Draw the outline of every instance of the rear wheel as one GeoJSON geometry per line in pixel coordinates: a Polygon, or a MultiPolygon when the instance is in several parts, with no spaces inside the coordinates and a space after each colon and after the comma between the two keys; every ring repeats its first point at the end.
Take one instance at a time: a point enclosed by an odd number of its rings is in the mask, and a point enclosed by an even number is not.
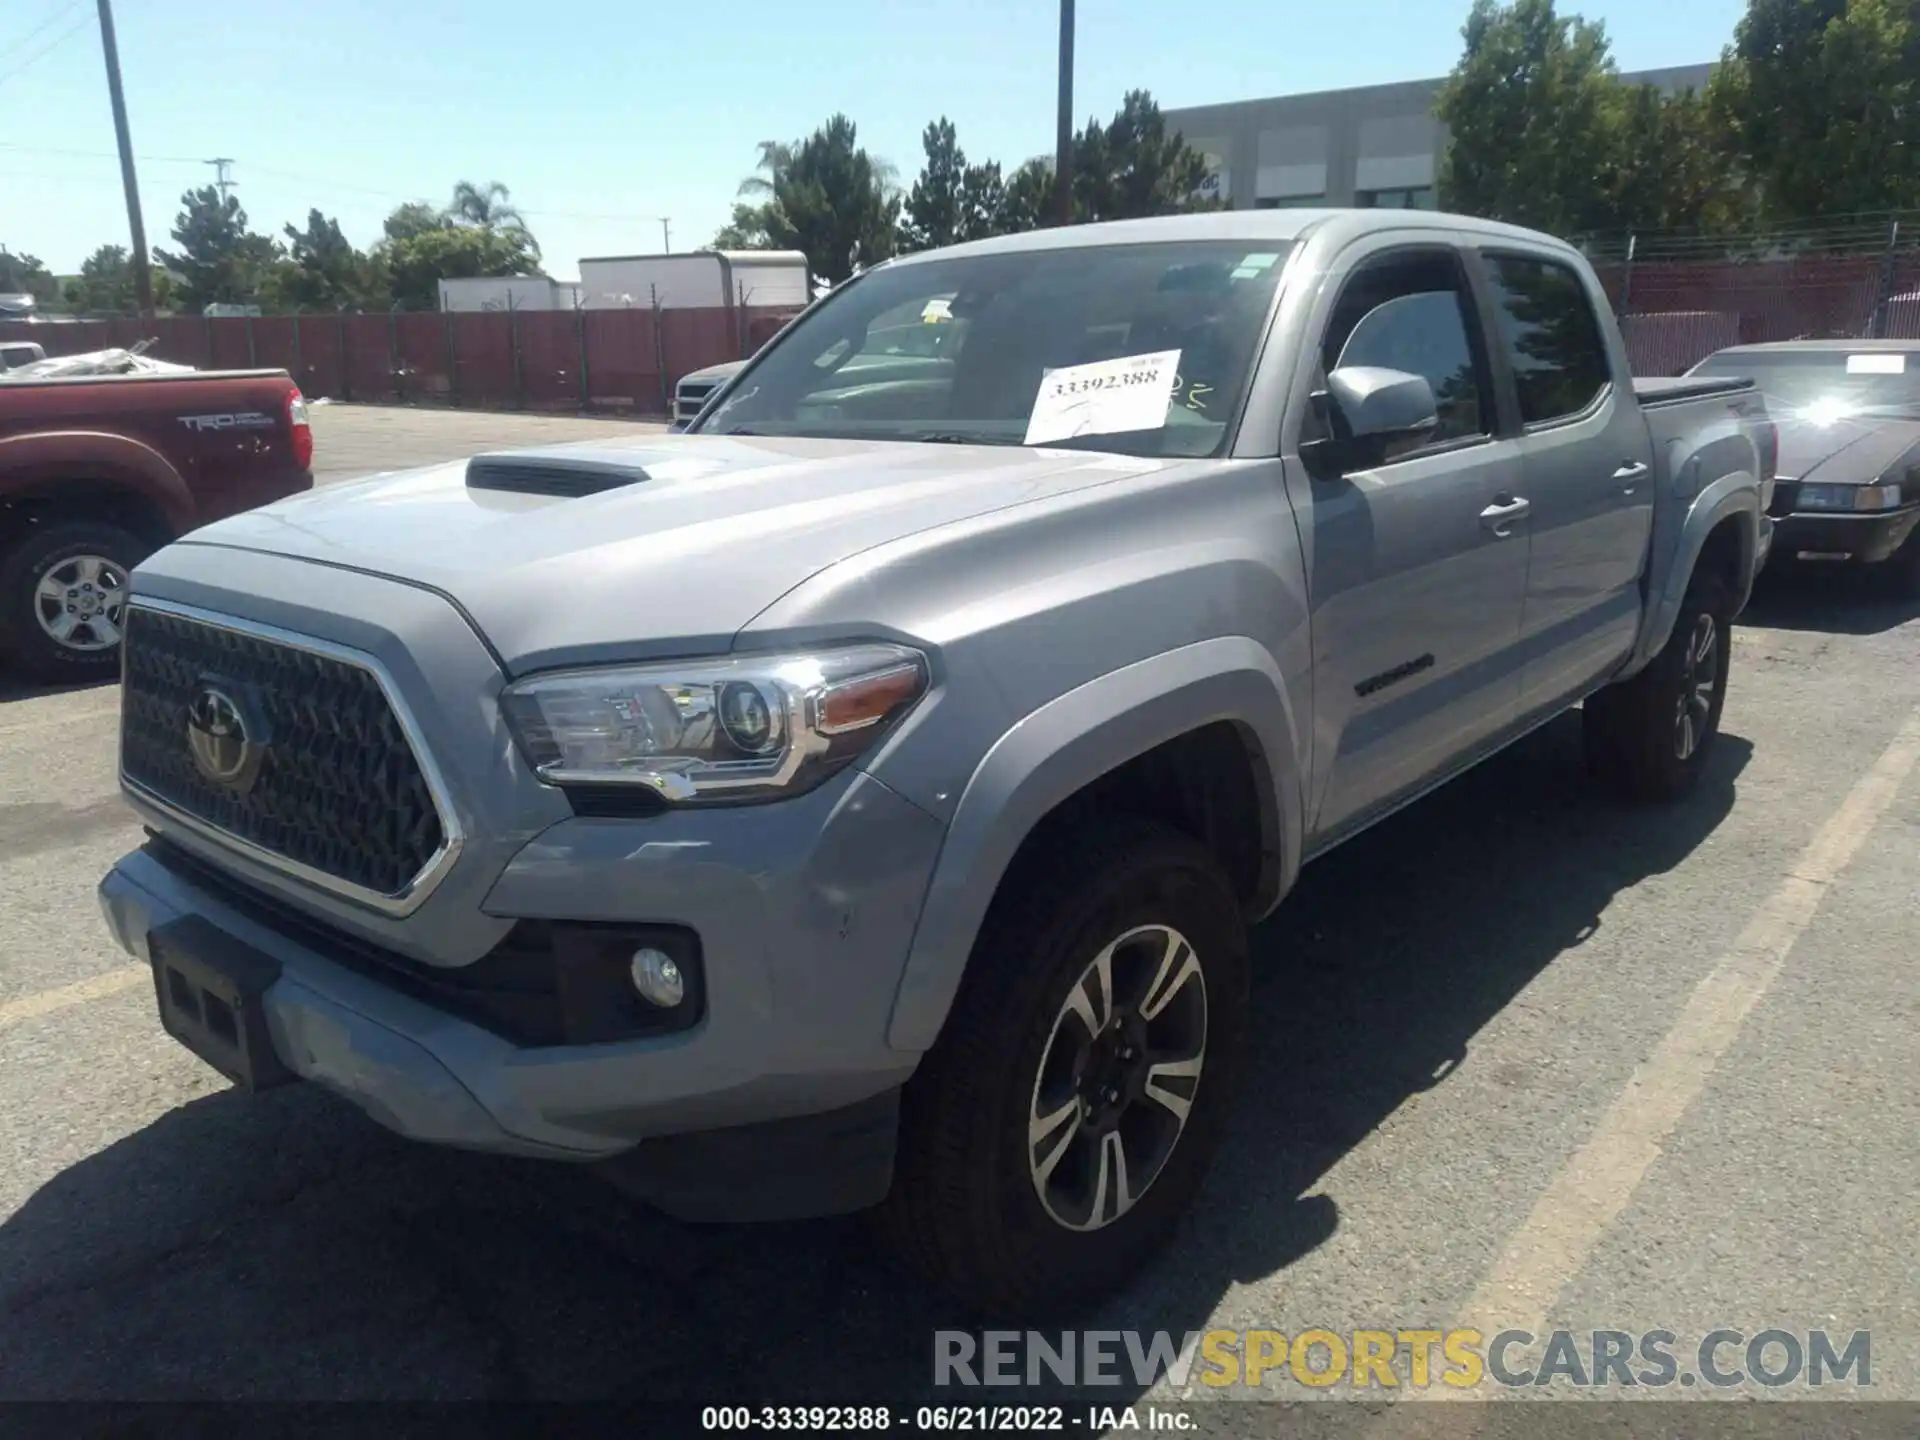
{"type": "Polygon", "coordinates": [[[1636,801],[1673,801],[1684,797],[1697,784],[1717,737],[1731,659],[1731,601],[1717,576],[1696,574],[1689,586],[1667,644],[1650,664],[1629,680],[1596,693],[1583,706],[1583,734],[1589,769],[1602,784],[1636,801]]]}
{"type": "Polygon", "coordinates": [[[1184,835],[1145,821],[1114,819],[1057,837],[1048,854],[1011,877],[982,931],[947,1026],[906,1090],[894,1191],[877,1217],[889,1240],[928,1277],[989,1314],[1032,1317],[1073,1309],[1124,1283],[1167,1238],[1201,1182],[1227,1108],[1243,1045],[1247,979],[1245,937],[1235,893],[1210,853],[1184,835]]]}
{"type": "Polygon", "coordinates": [[[118,671],[130,572],[150,549],[139,537],[119,527],[90,521],[72,521],[33,526],[0,557],[0,649],[36,679],[52,682],[98,679],[118,671]]]}

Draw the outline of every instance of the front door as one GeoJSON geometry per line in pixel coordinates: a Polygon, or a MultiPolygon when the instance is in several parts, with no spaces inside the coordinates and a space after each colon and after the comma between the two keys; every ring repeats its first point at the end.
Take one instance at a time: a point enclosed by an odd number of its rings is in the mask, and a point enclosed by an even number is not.
{"type": "Polygon", "coordinates": [[[1425,376],[1434,389],[1440,422],[1436,431],[1391,445],[1382,464],[1344,474],[1319,473],[1298,461],[1298,441],[1311,440],[1329,423],[1311,403],[1299,412],[1290,465],[1308,560],[1315,670],[1315,838],[1323,844],[1434,780],[1498,735],[1516,714],[1519,689],[1518,639],[1529,556],[1517,442],[1501,436],[1485,344],[1461,254],[1451,246],[1411,245],[1376,236],[1321,304],[1314,332],[1322,337],[1314,391],[1337,366],[1383,367],[1425,376]]]}

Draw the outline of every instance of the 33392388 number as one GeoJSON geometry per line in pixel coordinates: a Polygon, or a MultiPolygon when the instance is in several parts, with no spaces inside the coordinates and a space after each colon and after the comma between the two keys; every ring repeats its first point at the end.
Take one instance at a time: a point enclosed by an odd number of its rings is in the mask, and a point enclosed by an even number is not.
{"type": "Polygon", "coordinates": [[[709,1431],[884,1431],[891,1430],[895,1417],[886,1406],[831,1406],[706,1406],[701,1413],[702,1429],[709,1431]]]}

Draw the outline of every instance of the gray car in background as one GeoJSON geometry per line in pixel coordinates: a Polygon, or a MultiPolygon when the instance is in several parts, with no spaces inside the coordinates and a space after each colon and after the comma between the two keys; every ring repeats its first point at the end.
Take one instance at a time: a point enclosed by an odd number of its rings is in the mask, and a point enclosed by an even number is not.
{"type": "Polygon", "coordinates": [[[1834,562],[1875,567],[1908,596],[1920,598],[1920,340],[1821,340],[1738,346],[1715,352],[1689,373],[1701,377],[1749,376],[1757,383],[1780,433],[1779,473],[1768,514],[1776,521],[1776,561],[1834,562]]]}
{"type": "Polygon", "coordinates": [[[1576,250],[1531,231],[1410,211],[1252,211],[1057,229],[926,253],[873,268],[821,301],[754,357],[683,435],[500,454],[336,487],[198,530],[137,567],[128,610],[120,776],[152,838],[104,878],[100,900],[117,941],[153,967],[160,1020],[177,1039],[244,1087],[317,1082],[407,1137],[452,1146],[589,1163],[679,1217],[735,1221],[874,1209],[882,1233],[926,1273],[982,1309],[1009,1316],[1072,1308],[1121,1283],[1168,1237],[1199,1186],[1250,1051],[1247,925],[1281,904],[1305,864],[1581,701],[1588,763],[1602,787],[1655,802],[1687,795],[1713,754],[1738,616],[1765,550],[1774,436],[1748,380],[1633,381],[1602,287],[1576,250]]]}

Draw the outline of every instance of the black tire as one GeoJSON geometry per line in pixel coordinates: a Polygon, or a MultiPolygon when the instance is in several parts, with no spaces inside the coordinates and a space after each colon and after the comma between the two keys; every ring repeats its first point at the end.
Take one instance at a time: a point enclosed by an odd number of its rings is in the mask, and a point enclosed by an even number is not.
{"type": "Polygon", "coordinates": [[[36,680],[54,683],[105,679],[117,673],[120,663],[119,629],[123,626],[127,575],[152,549],[135,534],[114,525],[88,521],[57,521],[31,527],[0,556],[0,651],[36,680]],[[40,595],[41,583],[51,576],[81,581],[81,568],[90,558],[104,561],[93,591],[74,598],[78,618],[71,643],[63,643],[41,622],[44,614],[56,621],[64,602],[40,595]],[[112,622],[116,638],[106,644],[105,622],[112,622]],[[87,618],[89,606],[103,618],[99,623],[87,618]]]}
{"type": "MultiPolygon", "coordinates": [[[[1109,817],[1059,834],[1004,884],[974,947],[966,977],[941,1035],[905,1090],[894,1188],[875,1218],[890,1245],[924,1275],[978,1310],[997,1317],[1034,1319],[1069,1312],[1121,1286],[1165,1242],[1202,1181],[1228,1107],[1244,1048],[1248,977],[1245,932],[1235,892],[1206,848],[1169,828],[1126,817],[1109,817]],[[1028,1138],[1031,1115],[1056,1103],[1040,1089],[1067,1076],[1069,1109],[1090,1083],[1076,1067],[1059,1068],[1084,1033],[1062,1010],[1103,949],[1139,927],[1164,927],[1188,941],[1200,974],[1200,1069],[1193,1083],[1155,1080],[1189,1100],[1183,1129],[1173,1108],[1136,1091],[1137,1116],[1114,1135],[1155,1136],[1172,1124],[1172,1136],[1134,1153],[1128,1164],[1170,1145],[1131,1207],[1095,1228],[1071,1229],[1043,1203],[1028,1138]]],[[[1109,995],[1116,1026],[1192,1023],[1192,977],[1168,987],[1159,1006],[1128,1003],[1141,974],[1185,974],[1185,957],[1157,930],[1115,951],[1109,995]]],[[[1104,1107],[1099,1120],[1074,1117],[1042,1142],[1047,1151],[1069,1130],[1077,1147],[1048,1176],[1086,1174],[1086,1188],[1102,1194],[1088,1171],[1108,1144],[1101,1132],[1117,1107],[1104,1107]]],[[[1137,1049],[1108,1049],[1107,1058],[1133,1057],[1130,1068],[1177,1053],[1143,1030],[1137,1049]]],[[[1096,1098],[1118,1093],[1098,1084],[1096,1098]]]]}
{"type": "Polygon", "coordinates": [[[1583,738],[1589,771],[1603,787],[1633,801],[1674,802],[1693,790],[1710,758],[1723,710],[1731,658],[1732,600],[1716,575],[1695,574],[1684,597],[1668,643],[1649,665],[1630,679],[1589,696],[1583,707],[1583,738]],[[1699,694],[1705,664],[1712,664],[1711,690],[1704,702],[1686,706],[1687,698],[1699,694]]]}

